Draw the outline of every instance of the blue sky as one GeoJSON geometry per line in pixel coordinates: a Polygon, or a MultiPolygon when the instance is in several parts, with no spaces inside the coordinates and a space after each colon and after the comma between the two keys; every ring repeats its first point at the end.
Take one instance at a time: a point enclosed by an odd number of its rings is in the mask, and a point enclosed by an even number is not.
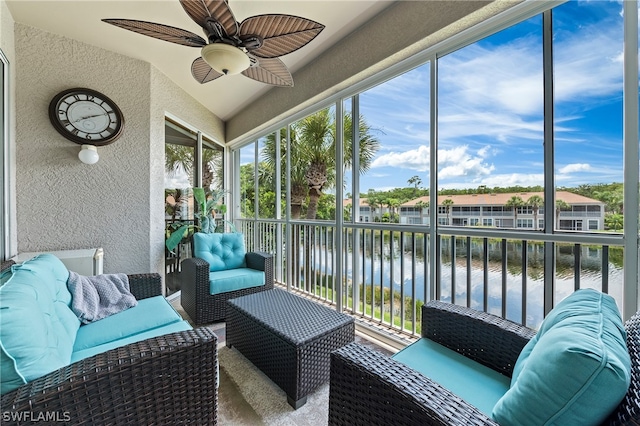
{"type": "MultiPolygon", "coordinates": [[[[484,185],[494,187],[543,185],[543,96],[542,15],[538,15],[438,59],[438,188],[472,188],[484,185]]],[[[623,35],[622,28],[622,2],[602,0],[580,1],[573,0],[553,9],[554,94],[555,98],[555,178],[557,186],[574,187],[581,184],[619,182],[623,181],[622,108],[623,35]]],[[[421,187],[429,187],[430,94],[429,90],[430,64],[424,64],[360,94],[360,111],[382,144],[368,171],[360,177],[360,193],[366,193],[368,189],[383,190],[410,186],[407,180],[416,175],[422,180],[421,187]]],[[[253,161],[252,149],[243,148],[241,163],[253,161]]],[[[352,193],[350,171],[347,171],[345,193],[352,193]]]]}
{"type": "MultiPolygon", "coordinates": [[[[481,186],[543,185],[543,91],[541,15],[523,22],[439,59],[438,82],[439,188],[464,188],[481,186]]],[[[607,1],[572,1],[554,9],[554,60],[556,184],[560,186],[576,186],[583,183],[621,182],[622,176],[622,3],[607,1]]],[[[361,111],[381,142],[381,148],[370,169],[361,179],[361,193],[370,188],[379,190],[408,186],[407,180],[417,174],[426,188],[429,181],[429,68],[427,64],[360,94],[361,111]]]]}

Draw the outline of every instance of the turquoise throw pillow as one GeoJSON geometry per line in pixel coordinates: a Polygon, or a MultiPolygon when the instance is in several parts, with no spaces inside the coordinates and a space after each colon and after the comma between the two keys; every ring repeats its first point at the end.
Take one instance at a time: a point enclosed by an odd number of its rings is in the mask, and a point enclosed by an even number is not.
{"type": "Polygon", "coordinates": [[[559,303],[544,320],[537,335],[525,346],[515,365],[510,388],[494,407],[491,417],[503,426],[514,425],[598,425],[614,410],[627,392],[631,375],[630,359],[626,345],[626,333],[614,300],[611,296],[589,289],[583,289],[575,292],[559,303]]]}

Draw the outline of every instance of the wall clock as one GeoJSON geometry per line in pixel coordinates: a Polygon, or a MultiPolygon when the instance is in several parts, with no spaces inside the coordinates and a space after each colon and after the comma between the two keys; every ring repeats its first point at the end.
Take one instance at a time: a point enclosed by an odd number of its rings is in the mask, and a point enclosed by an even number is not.
{"type": "Polygon", "coordinates": [[[121,134],[124,127],[124,117],[116,103],[106,96],[94,90],[83,88],[72,88],[61,92],[54,96],[49,105],[49,117],[53,126],[61,135],[75,143],[98,146],[108,145],[116,140],[121,134]]]}

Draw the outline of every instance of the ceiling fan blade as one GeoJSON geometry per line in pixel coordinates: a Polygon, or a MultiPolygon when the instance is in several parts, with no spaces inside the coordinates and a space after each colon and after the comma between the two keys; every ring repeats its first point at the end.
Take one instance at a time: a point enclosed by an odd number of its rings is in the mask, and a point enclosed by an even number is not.
{"type": "Polygon", "coordinates": [[[271,85],[293,87],[293,79],[286,65],[279,58],[256,58],[255,63],[253,62],[251,67],[241,73],[246,76],[257,81],[271,85]]]}
{"type": "Polygon", "coordinates": [[[291,15],[273,14],[255,16],[245,19],[240,25],[240,37],[247,35],[256,35],[262,38],[263,42],[262,46],[250,51],[254,55],[263,58],[275,58],[292,52],[304,46],[316,37],[325,27],[325,26],[314,21],[291,15]]]}
{"type": "Polygon", "coordinates": [[[174,27],[150,22],[124,19],[102,19],[103,22],[111,24],[118,27],[157,39],[191,47],[204,47],[207,43],[203,38],[189,31],[174,27]]]}
{"type": "Polygon", "coordinates": [[[226,0],[179,0],[185,11],[197,24],[206,29],[207,27],[207,19],[212,18],[221,24],[228,36],[235,36],[238,32],[238,24],[231,10],[228,5],[226,0]]]}
{"type": "Polygon", "coordinates": [[[214,70],[204,61],[201,56],[192,62],[191,70],[193,77],[201,84],[209,82],[223,75],[214,70]]]}

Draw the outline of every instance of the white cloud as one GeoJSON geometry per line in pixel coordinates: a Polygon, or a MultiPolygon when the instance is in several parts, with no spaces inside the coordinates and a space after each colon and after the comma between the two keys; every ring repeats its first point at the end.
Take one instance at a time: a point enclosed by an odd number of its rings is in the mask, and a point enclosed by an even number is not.
{"type": "Polygon", "coordinates": [[[379,156],[371,163],[371,169],[388,166],[393,167],[402,167],[421,172],[425,172],[429,170],[429,147],[422,145],[414,149],[403,152],[392,152],[379,156]]]}
{"type": "MultiPolygon", "coordinates": [[[[454,177],[465,176],[473,178],[489,175],[495,168],[493,164],[489,164],[485,162],[491,151],[491,146],[485,146],[481,148],[474,153],[470,152],[469,146],[465,145],[461,145],[450,149],[444,149],[438,150],[438,156],[439,168],[438,175],[439,179],[446,179],[454,177]]],[[[371,165],[372,169],[383,167],[399,167],[406,169],[414,170],[418,172],[429,172],[430,158],[429,147],[423,145],[415,149],[403,152],[392,152],[383,155],[375,159],[371,165]]]]}
{"type": "Polygon", "coordinates": [[[558,173],[563,174],[573,173],[577,172],[581,172],[590,171],[592,167],[588,164],[584,163],[576,163],[574,164],[569,164],[563,167],[558,170],[558,173]]]}

